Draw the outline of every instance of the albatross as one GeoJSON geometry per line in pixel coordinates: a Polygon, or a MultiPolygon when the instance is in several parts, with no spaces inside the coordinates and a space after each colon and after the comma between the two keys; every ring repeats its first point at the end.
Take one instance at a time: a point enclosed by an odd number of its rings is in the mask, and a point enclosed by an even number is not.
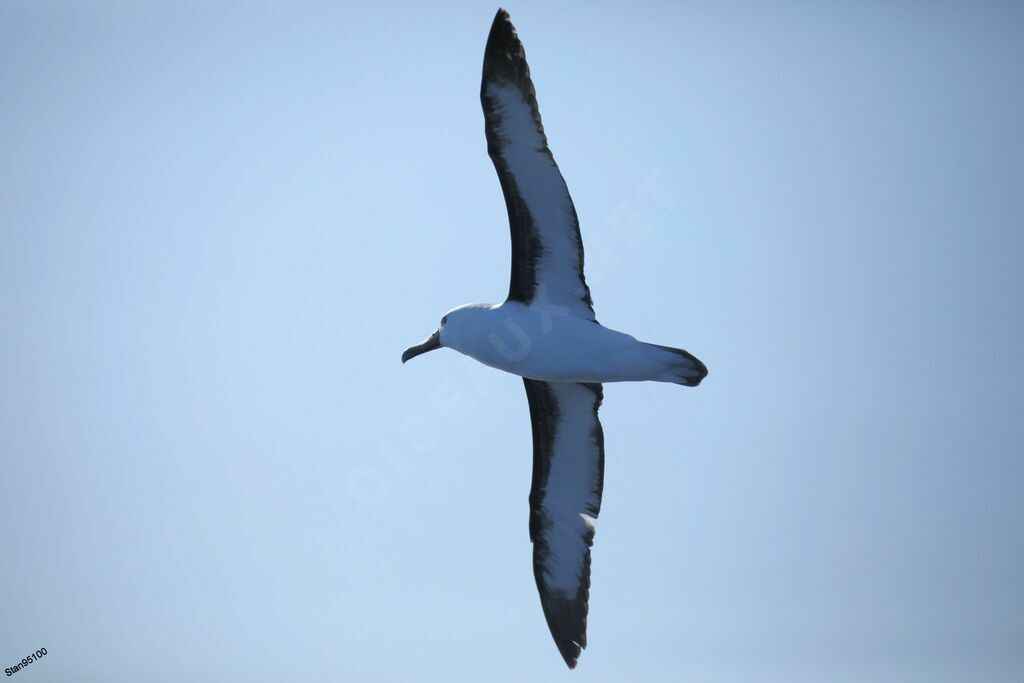
{"type": "Polygon", "coordinates": [[[603,382],[656,381],[696,387],[707,374],[706,365],[683,349],[647,343],[598,324],[584,273],[584,251],[574,204],[547,143],[524,49],[506,10],[498,9],[485,47],[481,93],[487,144],[504,195],[511,234],[511,276],[507,300],[500,304],[467,304],[448,311],[428,339],[404,351],[401,362],[442,347],[453,349],[484,364],[523,377],[533,432],[533,473],[529,501],[534,574],[544,616],[556,645],[569,668],[574,668],[585,646],[592,544],[603,490],[604,440],[598,412],[603,400],[603,382]]]}

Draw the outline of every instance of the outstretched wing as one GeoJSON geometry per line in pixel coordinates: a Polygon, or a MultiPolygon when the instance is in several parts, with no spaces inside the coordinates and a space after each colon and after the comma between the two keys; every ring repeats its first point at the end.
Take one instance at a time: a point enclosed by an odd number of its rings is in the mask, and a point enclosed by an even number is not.
{"type": "Polygon", "coordinates": [[[586,628],[590,580],[591,548],[602,497],[604,461],[603,431],[597,414],[603,397],[602,385],[565,382],[544,382],[524,378],[532,422],[534,455],[533,480],[530,495],[530,535],[534,551],[534,573],[544,613],[553,638],[569,668],[574,668],[586,642],[586,628]]]}
{"type": "Polygon", "coordinates": [[[499,10],[493,22],[485,50],[481,95],[489,154],[495,166],[505,198],[511,230],[512,264],[508,299],[528,304],[536,301],[555,310],[594,320],[591,294],[583,276],[584,253],[575,209],[566,185],[548,147],[524,50],[506,11],[499,10]]]}

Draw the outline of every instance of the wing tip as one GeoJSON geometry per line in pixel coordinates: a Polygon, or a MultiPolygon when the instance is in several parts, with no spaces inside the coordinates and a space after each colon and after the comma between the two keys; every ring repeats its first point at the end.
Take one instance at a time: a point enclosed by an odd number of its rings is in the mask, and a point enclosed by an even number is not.
{"type": "Polygon", "coordinates": [[[498,40],[505,42],[518,39],[515,28],[511,21],[510,14],[504,8],[499,7],[492,23],[488,40],[488,46],[491,46],[492,38],[496,44],[498,40]]]}
{"type": "Polygon", "coordinates": [[[565,598],[555,597],[546,591],[542,591],[542,606],[550,632],[561,656],[569,669],[574,669],[587,645],[586,633],[587,625],[589,591],[584,589],[574,598],[565,598]]]}
{"type": "Polygon", "coordinates": [[[489,73],[516,82],[529,78],[529,72],[526,63],[524,48],[511,21],[509,13],[500,7],[492,23],[485,48],[484,65],[485,74],[489,73]]]}
{"type": "Polygon", "coordinates": [[[536,562],[537,545],[535,548],[535,571],[543,612],[552,637],[562,657],[569,669],[574,669],[587,645],[587,633],[591,579],[590,575],[591,559],[590,552],[593,536],[592,530],[586,541],[587,548],[580,577],[580,584],[574,595],[569,595],[543,587],[536,562]]]}
{"type": "Polygon", "coordinates": [[[582,648],[574,643],[573,642],[574,650],[572,651],[568,651],[559,646],[560,652],[568,668],[571,670],[575,669],[578,664],[578,660],[582,653],[582,648]]]}

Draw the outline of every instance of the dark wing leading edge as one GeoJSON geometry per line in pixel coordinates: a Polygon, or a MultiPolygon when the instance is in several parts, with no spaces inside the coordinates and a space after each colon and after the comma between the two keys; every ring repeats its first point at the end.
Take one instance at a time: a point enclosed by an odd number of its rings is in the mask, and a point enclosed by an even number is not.
{"type": "Polygon", "coordinates": [[[597,414],[603,398],[602,385],[565,382],[544,382],[524,378],[533,431],[534,464],[530,503],[530,535],[534,550],[534,573],[544,613],[552,635],[567,665],[573,669],[586,643],[586,628],[590,580],[591,548],[602,496],[604,463],[603,431],[597,414]]]}
{"type": "Polygon", "coordinates": [[[559,311],[594,320],[592,301],[583,273],[584,256],[576,212],[566,185],[548,147],[524,50],[506,11],[499,10],[492,25],[485,50],[481,95],[489,154],[495,166],[504,195],[510,222],[512,250],[512,269],[508,299],[528,304],[535,301],[559,311]]]}

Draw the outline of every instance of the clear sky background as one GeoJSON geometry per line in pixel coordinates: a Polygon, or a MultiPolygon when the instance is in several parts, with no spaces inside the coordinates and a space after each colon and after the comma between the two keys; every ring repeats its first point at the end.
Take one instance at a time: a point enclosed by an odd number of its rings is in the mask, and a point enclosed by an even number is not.
{"type": "Polygon", "coordinates": [[[468,301],[500,302],[507,290],[509,251],[504,202],[485,147],[478,93],[482,53],[495,3],[11,2],[0,5],[0,668],[43,646],[50,653],[16,681],[787,681],[1024,681],[1024,69],[1024,7],[1017,3],[521,3],[508,6],[527,49],[548,134],[580,215],[596,312],[603,324],[696,353],[711,369],[700,389],[658,384],[608,385],[603,413],[607,452],[605,496],[594,551],[588,651],[569,674],[549,637],[534,586],[527,526],[532,437],[522,382],[446,350],[400,365],[400,352],[432,331],[445,310],[468,301]]]}

